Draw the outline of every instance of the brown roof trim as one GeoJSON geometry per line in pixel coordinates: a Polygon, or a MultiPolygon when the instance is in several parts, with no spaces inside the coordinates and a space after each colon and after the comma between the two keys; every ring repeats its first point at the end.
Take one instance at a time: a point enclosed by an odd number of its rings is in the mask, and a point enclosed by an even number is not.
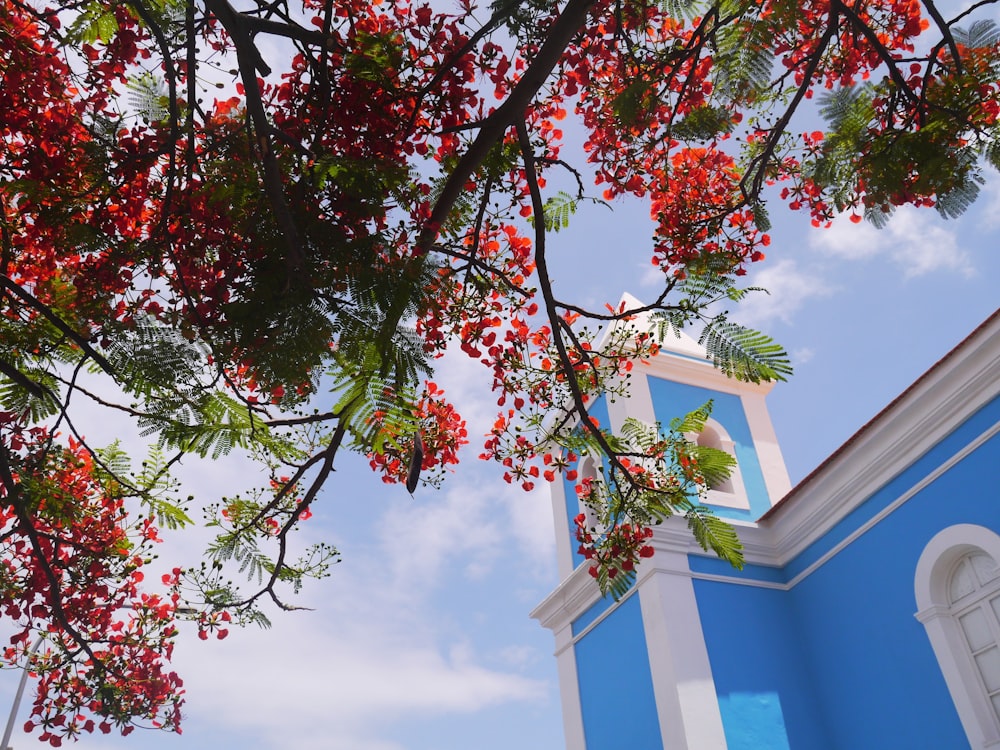
{"type": "Polygon", "coordinates": [[[782,498],[758,519],[758,523],[770,520],[806,490],[807,486],[811,483],[865,434],[869,431],[901,402],[906,398],[936,371],[965,348],[985,329],[990,327],[1000,316],[999,308],[951,350],[935,363],[931,367],[858,430],[845,442],[796,485],[782,498]]]}

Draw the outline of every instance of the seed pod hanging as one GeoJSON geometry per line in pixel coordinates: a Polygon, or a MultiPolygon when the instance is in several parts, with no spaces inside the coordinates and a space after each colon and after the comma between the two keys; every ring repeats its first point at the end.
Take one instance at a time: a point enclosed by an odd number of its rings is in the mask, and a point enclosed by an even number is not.
{"type": "Polygon", "coordinates": [[[419,431],[415,434],[413,454],[411,458],[406,481],[406,489],[411,495],[415,490],[419,479],[424,453],[424,447],[419,431]]]}

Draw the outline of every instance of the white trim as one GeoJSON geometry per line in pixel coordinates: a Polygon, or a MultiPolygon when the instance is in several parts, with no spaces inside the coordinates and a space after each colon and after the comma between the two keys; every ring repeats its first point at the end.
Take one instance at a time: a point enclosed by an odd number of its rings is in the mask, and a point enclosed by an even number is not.
{"type": "Polygon", "coordinates": [[[840,552],[874,527],[896,510],[943,475],[958,463],[1000,432],[1000,422],[998,422],[948,459],[919,481],[833,547],[788,582],[793,587],[810,575],[840,552]]]}
{"type": "MultiPolygon", "coordinates": [[[[697,579],[783,590],[789,590],[807,578],[887,517],[1000,432],[1000,421],[972,440],[931,472],[915,483],[871,518],[845,537],[786,583],[688,571],[683,573],[676,571],[671,572],[697,579]]],[[[791,561],[777,556],[769,546],[769,529],[733,522],[744,546],[744,555],[746,563],[775,568],[783,568],[791,561]]],[[[654,529],[653,546],[657,551],[653,561],[659,556],[661,547],[665,549],[681,549],[689,554],[708,556],[691,537],[681,518],[672,518],[654,529]]]]}
{"type": "Polygon", "coordinates": [[[749,426],[753,446],[764,481],[770,506],[774,505],[791,490],[792,485],[763,394],[752,392],[743,392],[741,398],[744,412],[749,426]]]}
{"type": "Polygon", "coordinates": [[[742,578],[717,574],[709,574],[697,572],[690,572],[687,577],[694,579],[714,582],[784,591],[790,590],[791,586],[787,583],[748,578],[742,578]]]}
{"type": "MultiPolygon", "coordinates": [[[[1000,432],[1000,421],[979,435],[885,506],[876,514],[841,540],[785,584],[763,581],[756,581],[710,574],[692,573],[692,577],[750,585],[757,585],[788,590],[797,585],[820,568],[895,511],[1000,432]]],[[[736,525],[743,546],[746,563],[778,568],[784,567],[792,560],[779,557],[769,546],[769,529],[760,527],[736,525]]],[[[706,555],[691,539],[688,549],[690,553],[706,555]]]]}
{"type": "Polygon", "coordinates": [[[571,626],[567,625],[555,632],[557,669],[560,688],[561,704],[566,750],[586,750],[586,746],[579,689],[579,685],[575,653],[571,646],[572,640],[571,626]]]}
{"type": "Polygon", "coordinates": [[[566,578],[572,573],[573,567],[572,522],[567,513],[565,479],[563,475],[559,473],[554,481],[549,483],[550,495],[555,533],[556,552],[558,571],[561,578],[566,578]]]}
{"type": "MultiPolygon", "coordinates": [[[[633,586],[629,591],[618,600],[609,603],[608,607],[576,634],[572,634],[568,645],[574,646],[585,637],[605,620],[622,605],[635,594],[637,588],[633,586]]],[[[580,615],[584,614],[581,611],[580,615]]]]}
{"type": "Polygon", "coordinates": [[[680,552],[668,552],[655,570],[643,576],[637,585],[642,613],[643,623],[663,746],[672,750],[726,750],[727,746],[706,644],[701,626],[700,614],[690,577],[672,574],[688,567],[687,556],[680,552]]]}
{"type": "Polygon", "coordinates": [[[974,334],[931,370],[895,403],[855,436],[819,470],[795,488],[794,493],[773,516],[762,521],[762,525],[770,530],[770,546],[774,548],[773,564],[785,564],[830,530],[839,521],[941,441],[1000,393],[1000,320],[1000,315],[974,334]]]}
{"type": "Polygon", "coordinates": [[[713,366],[711,362],[706,360],[698,361],[662,350],[660,355],[650,360],[645,372],[649,375],[673,382],[696,386],[722,393],[737,395],[748,394],[758,394],[762,396],[771,391],[774,386],[773,382],[752,383],[731,378],[713,366]]]}
{"type": "Polygon", "coordinates": [[[916,566],[914,589],[918,612],[914,615],[924,626],[971,747],[975,749],[1000,747],[1000,730],[995,713],[983,692],[956,620],[952,615],[947,589],[950,576],[958,560],[973,551],[982,551],[1000,563],[1000,535],[985,527],[968,524],[957,524],[940,531],[926,545],[916,566]]]}
{"type": "Polygon", "coordinates": [[[530,612],[529,616],[539,621],[542,626],[554,632],[558,631],[575,620],[587,609],[601,598],[600,591],[593,577],[588,572],[588,564],[584,563],[579,566],[566,578],[540,603],[530,612]]]}
{"type": "Polygon", "coordinates": [[[932,608],[949,606],[947,587],[952,566],[962,557],[972,551],[982,550],[1000,564],[1000,535],[986,527],[970,524],[958,524],[946,528],[935,535],[925,547],[917,564],[914,587],[919,619],[921,613],[932,608]]]}

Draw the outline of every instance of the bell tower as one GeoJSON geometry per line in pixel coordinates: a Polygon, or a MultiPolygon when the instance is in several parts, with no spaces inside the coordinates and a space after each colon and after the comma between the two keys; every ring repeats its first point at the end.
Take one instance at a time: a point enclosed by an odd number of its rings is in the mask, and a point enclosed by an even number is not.
{"type": "MultiPolygon", "coordinates": [[[[704,557],[682,520],[672,519],[655,528],[652,543],[656,554],[639,566],[636,584],[617,602],[601,596],[582,556],[576,552],[573,518],[581,512],[572,481],[551,485],[561,583],[531,614],[555,634],[567,750],[619,750],[624,747],[640,750],[725,750],[726,742],[691,578],[691,559],[704,557]]],[[[651,365],[633,370],[628,397],[601,400],[593,411],[598,420],[617,431],[628,417],[663,426],[712,400],[712,416],[697,442],[728,451],[737,461],[730,480],[710,490],[704,504],[738,527],[753,524],[790,490],[790,482],[764,400],[773,384],[744,383],[727,377],[712,365],[704,348],[684,332],[667,336],[651,365]]],[[[654,329],[654,322],[641,316],[631,323],[640,329],[654,329]]],[[[635,298],[625,294],[625,307],[642,306],[635,298]]]]}

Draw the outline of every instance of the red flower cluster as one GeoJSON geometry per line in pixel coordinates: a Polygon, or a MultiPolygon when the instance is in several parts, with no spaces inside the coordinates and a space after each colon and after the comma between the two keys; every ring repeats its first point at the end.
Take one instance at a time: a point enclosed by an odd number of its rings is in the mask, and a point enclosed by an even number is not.
{"type": "Polygon", "coordinates": [[[169,579],[167,596],[142,591],[144,561],[160,538],[150,518],[129,514],[121,487],[108,480],[86,450],[72,439],[65,448],[58,448],[45,428],[24,428],[7,412],[0,417],[0,611],[18,629],[1,655],[4,661],[38,674],[38,686],[26,732],[40,727],[42,740],[59,747],[62,739],[98,729],[106,733],[116,726],[126,734],[138,716],[165,729],[178,727],[183,690],[180,678],[167,668],[177,630],[174,621],[178,598],[175,587],[178,571],[169,579]],[[43,639],[37,651],[32,641],[43,639]]]}
{"type": "Polygon", "coordinates": [[[652,528],[635,526],[628,523],[617,525],[606,531],[600,531],[594,526],[588,527],[588,517],[582,512],[574,520],[576,527],[576,537],[580,544],[577,552],[592,562],[588,569],[591,576],[598,579],[602,573],[612,580],[623,572],[630,573],[634,571],[639,560],[652,557],[654,553],[654,549],[650,542],[653,536],[652,528]]]}

